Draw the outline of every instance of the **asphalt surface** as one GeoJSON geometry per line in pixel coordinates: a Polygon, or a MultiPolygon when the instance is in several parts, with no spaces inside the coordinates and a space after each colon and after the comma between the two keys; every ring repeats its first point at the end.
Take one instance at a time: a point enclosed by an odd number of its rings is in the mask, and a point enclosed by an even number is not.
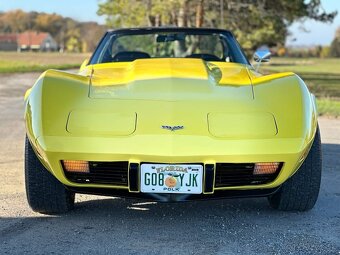
{"type": "Polygon", "coordinates": [[[269,207],[265,198],[206,201],[164,204],[134,200],[94,196],[77,195],[75,210],[65,215],[56,217],[37,214],[31,211],[26,201],[24,186],[23,165],[23,152],[25,135],[23,117],[23,92],[32,85],[39,73],[20,74],[0,75],[0,250],[0,254],[157,254],[340,254],[340,120],[320,118],[319,122],[321,130],[323,144],[324,168],[320,197],[314,209],[305,213],[294,213],[274,211],[269,207]]]}

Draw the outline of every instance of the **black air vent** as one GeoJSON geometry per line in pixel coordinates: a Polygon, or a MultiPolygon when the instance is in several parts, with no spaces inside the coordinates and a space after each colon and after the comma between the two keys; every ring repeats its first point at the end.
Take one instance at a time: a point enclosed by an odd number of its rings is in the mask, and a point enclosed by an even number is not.
{"type": "Polygon", "coordinates": [[[266,184],[274,181],[278,175],[282,166],[282,162],[278,169],[274,174],[270,174],[254,175],[253,172],[255,165],[254,163],[216,163],[215,187],[227,187],[236,186],[255,185],[266,184]]]}
{"type": "Polygon", "coordinates": [[[128,167],[129,163],[126,161],[121,161],[119,162],[89,162],[90,173],[82,173],[70,172],[64,171],[67,178],[71,181],[77,183],[86,183],[103,184],[107,184],[121,186],[128,186],[128,167]]]}

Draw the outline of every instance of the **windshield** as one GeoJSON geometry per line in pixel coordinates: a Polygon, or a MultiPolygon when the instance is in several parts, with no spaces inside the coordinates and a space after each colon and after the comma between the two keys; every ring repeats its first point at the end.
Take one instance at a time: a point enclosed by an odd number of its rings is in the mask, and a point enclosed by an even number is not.
{"type": "Polygon", "coordinates": [[[121,32],[110,32],[104,37],[91,59],[91,64],[118,62],[129,62],[138,59],[161,58],[199,58],[208,61],[214,61],[233,62],[249,64],[239,47],[235,39],[229,34],[206,32],[198,30],[178,31],[164,31],[142,30],[127,33],[121,32]]]}

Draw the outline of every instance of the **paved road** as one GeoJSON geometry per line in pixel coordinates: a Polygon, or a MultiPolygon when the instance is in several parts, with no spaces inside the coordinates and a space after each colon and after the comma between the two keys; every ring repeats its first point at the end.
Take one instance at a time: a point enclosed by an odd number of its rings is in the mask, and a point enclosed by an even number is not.
{"type": "Polygon", "coordinates": [[[23,96],[25,89],[29,87],[39,74],[13,74],[11,75],[0,75],[0,143],[1,147],[0,158],[0,254],[89,254],[238,254],[340,254],[340,120],[320,119],[324,158],[324,168],[321,193],[317,205],[312,211],[305,213],[290,213],[274,211],[268,207],[266,199],[245,199],[163,204],[113,198],[78,195],[76,209],[68,214],[60,217],[45,216],[32,212],[27,204],[24,191],[23,158],[24,127],[23,122],[23,96]]]}

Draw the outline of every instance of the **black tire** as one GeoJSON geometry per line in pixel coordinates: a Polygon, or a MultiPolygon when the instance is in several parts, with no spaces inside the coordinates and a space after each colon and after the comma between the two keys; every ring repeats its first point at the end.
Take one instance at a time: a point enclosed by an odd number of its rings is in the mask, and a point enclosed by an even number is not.
{"type": "Polygon", "coordinates": [[[37,157],[27,137],[26,136],[25,145],[25,175],[26,193],[28,202],[33,211],[45,214],[60,214],[65,213],[73,208],[74,204],[75,194],[66,189],[64,185],[57,180],[42,164],[37,157]]]}
{"type": "Polygon", "coordinates": [[[304,162],[295,174],[285,182],[277,192],[268,198],[269,203],[273,208],[284,211],[307,211],[313,208],[317,200],[320,188],[322,167],[321,139],[320,136],[319,127],[317,129],[313,143],[308,155],[304,162]]]}

